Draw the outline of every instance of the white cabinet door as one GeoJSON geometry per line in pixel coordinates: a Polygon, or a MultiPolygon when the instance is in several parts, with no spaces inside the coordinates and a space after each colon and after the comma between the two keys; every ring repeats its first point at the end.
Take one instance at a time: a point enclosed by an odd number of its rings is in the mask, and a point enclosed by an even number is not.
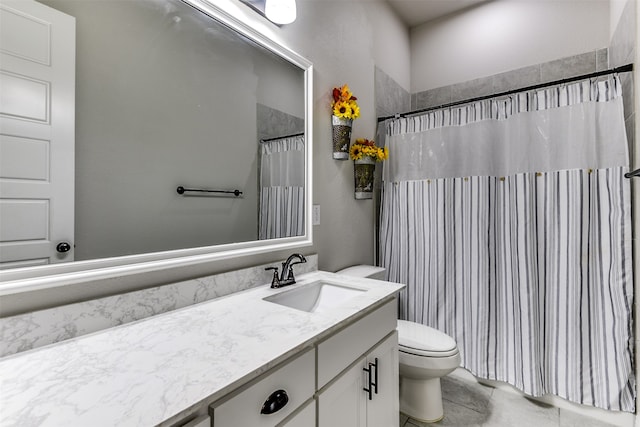
{"type": "MultiPolygon", "coordinates": [[[[367,400],[367,427],[398,427],[399,421],[399,403],[398,376],[399,372],[398,363],[398,341],[397,332],[386,339],[369,353],[366,358],[367,365],[371,364],[375,364],[374,372],[372,376],[374,380],[377,372],[377,384],[373,387],[372,400],[367,400]]],[[[364,382],[368,381],[367,375],[364,382]]]]}
{"type": "Polygon", "coordinates": [[[335,382],[328,387],[318,396],[318,427],[366,427],[366,396],[363,390],[364,378],[363,363],[358,363],[347,371],[335,382]]]}
{"type": "Polygon", "coordinates": [[[318,400],[318,427],[398,427],[399,422],[398,369],[398,343],[397,332],[395,332],[376,346],[363,358],[320,394],[318,400]],[[371,389],[370,393],[364,389],[371,389]]]}

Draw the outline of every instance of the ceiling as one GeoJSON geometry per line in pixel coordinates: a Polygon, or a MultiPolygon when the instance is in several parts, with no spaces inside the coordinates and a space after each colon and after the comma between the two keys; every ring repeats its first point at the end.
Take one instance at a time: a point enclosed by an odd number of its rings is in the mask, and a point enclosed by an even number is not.
{"type": "Polygon", "coordinates": [[[398,14],[409,28],[469,7],[483,2],[488,0],[387,0],[390,5],[398,14]]]}
{"type": "MultiPolygon", "coordinates": [[[[386,0],[409,28],[426,22],[470,7],[489,0],[386,0]]],[[[256,10],[260,14],[264,15],[264,5],[266,0],[240,0],[256,10]]]]}

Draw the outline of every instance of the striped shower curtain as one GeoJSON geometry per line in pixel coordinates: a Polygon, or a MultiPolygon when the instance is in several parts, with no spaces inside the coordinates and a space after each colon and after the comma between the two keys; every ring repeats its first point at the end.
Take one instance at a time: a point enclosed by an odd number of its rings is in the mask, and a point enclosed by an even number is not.
{"type": "Polygon", "coordinates": [[[269,239],[299,236],[304,234],[304,166],[305,162],[304,153],[305,147],[303,135],[299,135],[261,142],[260,183],[259,234],[259,239],[269,239]]]}
{"type": "Polygon", "coordinates": [[[587,81],[444,109],[418,116],[394,120],[387,125],[387,145],[391,154],[383,172],[383,195],[380,229],[381,260],[390,280],[408,285],[400,298],[400,317],[440,329],[455,338],[462,355],[462,365],[478,377],[508,382],[531,396],[554,394],[575,402],[612,410],[634,412],[635,382],[633,371],[631,224],[629,182],[623,176],[628,164],[627,143],[624,128],[620,82],[616,76],[598,81],[587,81]]]}

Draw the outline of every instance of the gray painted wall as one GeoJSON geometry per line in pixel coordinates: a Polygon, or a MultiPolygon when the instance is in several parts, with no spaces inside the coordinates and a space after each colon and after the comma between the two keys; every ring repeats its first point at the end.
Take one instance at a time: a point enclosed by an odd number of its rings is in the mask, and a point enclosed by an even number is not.
{"type": "Polygon", "coordinates": [[[547,62],[607,47],[609,38],[609,0],[573,1],[547,1],[527,0],[523,1],[495,0],[482,3],[459,12],[447,15],[411,29],[411,92],[414,93],[497,74],[524,67],[547,62]]]}

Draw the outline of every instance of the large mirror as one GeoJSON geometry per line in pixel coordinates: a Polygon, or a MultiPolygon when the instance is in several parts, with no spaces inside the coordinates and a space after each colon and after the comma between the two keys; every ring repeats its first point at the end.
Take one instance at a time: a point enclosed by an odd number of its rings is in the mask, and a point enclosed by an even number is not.
{"type": "Polygon", "coordinates": [[[20,0],[1,3],[2,54],[0,117],[1,131],[0,205],[2,281],[190,256],[218,257],[310,244],[310,228],[307,220],[310,185],[310,112],[311,64],[251,27],[237,17],[202,0],[20,0]]]}

